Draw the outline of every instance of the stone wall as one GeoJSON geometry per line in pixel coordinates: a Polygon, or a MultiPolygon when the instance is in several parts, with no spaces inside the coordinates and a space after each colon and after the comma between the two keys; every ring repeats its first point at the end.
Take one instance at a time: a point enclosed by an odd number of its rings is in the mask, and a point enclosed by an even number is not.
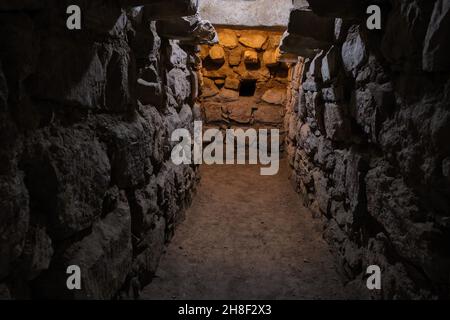
{"type": "Polygon", "coordinates": [[[290,8],[292,7],[292,0],[276,0],[276,6],[273,0],[199,0],[199,10],[201,15],[215,25],[229,26],[256,27],[286,27],[288,21],[290,8]]]}
{"type": "Polygon", "coordinates": [[[379,32],[366,30],[365,1],[359,1],[309,0],[310,8],[298,5],[291,13],[288,30],[283,38],[282,49],[308,58],[292,113],[288,121],[289,131],[288,147],[293,183],[305,202],[318,216],[322,216],[326,226],[324,234],[337,256],[341,271],[349,286],[361,288],[358,298],[448,298],[450,290],[450,177],[449,173],[450,151],[448,140],[450,133],[450,84],[449,41],[450,8],[446,0],[424,1],[376,1],[382,8],[382,28],[379,32]],[[369,291],[364,287],[367,265],[378,264],[382,270],[382,291],[369,291]]]}
{"type": "Polygon", "coordinates": [[[201,116],[195,103],[198,81],[195,71],[198,67],[195,43],[209,43],[217,36],[211,25],[196,15],[195,0],[169,0],[152,4],[148,1],[55,0],[18,2],[10,0],[0,4],[0,182],[0,298],[114,298],[126,291],[131,279],[140,281],[141,285],[150,281],[164,247],[191,200],[198,177],[196,166],[174,166],[170,160],[170,134],[174,128],[192,128],[193,118],[201,116]],[[66,30],[66,7],[71,4],[80,5],[82,13],[82,30],[66,30]],[[66,268],[72,264],[80,266],[82,274],[82,290],[69,291],[66,287],[66,268]],[[142,4],[151,4],[145,7],[130,7],[142,4]]]}
{"type": "Polygon", "coordinates": [[[219,127],[223,129],[230,128],[246,127],[261,128],[276,128],[284,130],[283,122],[286,108],[290,64],[281,61],[278,46],[281,39],[281,33],[277,31],[266,31],[251,29],[236,29],[218,28],[219,43],[212,46],[202,46],[200,52],[202,63],[200,100],[205,121],[208,126],[219,127]]]}

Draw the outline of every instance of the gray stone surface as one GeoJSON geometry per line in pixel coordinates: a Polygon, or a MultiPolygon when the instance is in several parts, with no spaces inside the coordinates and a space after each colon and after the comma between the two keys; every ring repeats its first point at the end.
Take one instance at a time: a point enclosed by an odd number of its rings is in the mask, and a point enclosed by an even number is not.
{"type": "Polygon", "coordinates": [[[73,1],[87,10],[83,16],[84,28],[75,35],[68,33],[62,20],[66,8],[62,1],[50,0],[45,2],[25,1],[19,5],[10,1],[1,4],[0,34],[2,39],[0,58],[0,179],[0,294],[2,298],[25,299],[31,298],[100,299],[125,298],[132,278],[144,285],[150,281],[166,244],[191,200],[197,180],[197,167],[183,166],[174,168],[170,164],[170,133],[177,127],[192,128],[197,71],[194,45],[216,35],[210,24],[198,17],[182,20],[197,30],[182,30],[192,34],[189,46],[179,43],[179,28],[161,38],[154,19],[178,18],[196,13],[194,0],[177,0],[153,3],[148,7],[130,9],[131,5],[150,4],[145,0],[113,2],[95,1],[73,1]],[[66,285],[66,267],[75,264],[82,268],[82,291],[68,291],[66,285]]]}
{"type": "Polygon", "coordinates": [[[202,17],[217,25],[255,27],[259,26],[270,27],[286,27],[288,22],[290,8],[292,7],[292,0],[278,0],[275,7],[273,0],[258,0],[254,1],[240,0],[199,0],[199,11],[202,17]]]}
{"type": "MultiPolygon", "coordinates": [[[[324,235],[334,251],[344,279],[358,292],[357,298],[386,299],[417,299],[448,298],[450,263],[448,240],[449,232],[447,214],[441,214],[449,211],[448,157],[450,150],[442,139],[450,133],[448,65],[448,41],[444,40],[449,34],[447,1],[390,1],[391,7],[385,6],[386,2],[379,1],[386,20],[379,35],[367,30],[364,21],[350,20],[361,13],[363,1],[309,0],[310,9],[320,17],[336,17],[334,32],[334,43],[325,48],[313,43],[305,46],[304,37],[288,34],[283,40],[282,50],[308,57],[303,73],[297,108],[291,108],[287,151],[292,170],[292,182],[314,214],[323,214],[326,225],[324,235]],[[370,264],[378,264],[383,271],[382,292],[368,292],[365,286],[365,269],[370,264]],[[313,49],[314,45],[325,52],[314,55],[304,55],[305,47],[313,49]]],[[[302,21],[291,21],[290,26],[301,25],[302,21]]],[[[302,19],[302,14],[291,15],[292,19],[302,19]]]]}

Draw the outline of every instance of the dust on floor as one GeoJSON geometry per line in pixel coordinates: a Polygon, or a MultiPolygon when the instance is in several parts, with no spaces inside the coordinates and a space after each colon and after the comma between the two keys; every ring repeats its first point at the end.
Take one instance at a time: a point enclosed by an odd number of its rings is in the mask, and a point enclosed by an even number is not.
{"type": "Polygon", "coordinates": [[[311,214],[303,205],[288,180],[287,163],[283,160],[280,165],[280,172],[273,176],[261,176],[257,165],[226,165],[202,166],[201,171],[202,179],[192,205],[186,213],[186,219],[179,225],[171,242],[162,258],[154,280],[142,292],[142,299],[346,299],[345,290],[335,269],[333,259],[328,246],[322,238],[320,222],[312,218],[311,214]]]}

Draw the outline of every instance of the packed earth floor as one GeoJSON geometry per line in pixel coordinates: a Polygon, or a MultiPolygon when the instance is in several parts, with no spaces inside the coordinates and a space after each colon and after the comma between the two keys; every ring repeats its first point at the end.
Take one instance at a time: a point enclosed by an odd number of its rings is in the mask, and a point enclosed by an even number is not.
{"type": "Polygon", "coordinates": [[[142,299],[346,299],[346,294],[335,268],[332,256],[326,243],[322,238],[321,225],[301,203],[299,196],[295,193],[288,180],[287,162],[281,160],[279,174],[272,176],[260,176],[258,166],[250,165],[218,165],[201,167],[202,179],[192,205],[186,213],[186,218],[177,229],[175,235],[162,258],[154,279],[142,292],[142,299]]]}

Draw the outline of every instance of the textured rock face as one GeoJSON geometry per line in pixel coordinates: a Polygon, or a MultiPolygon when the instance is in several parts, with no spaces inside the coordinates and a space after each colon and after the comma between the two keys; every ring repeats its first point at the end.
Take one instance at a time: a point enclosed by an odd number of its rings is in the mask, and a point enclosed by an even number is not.
{"type": "Polygon", "coordinates": [[[324,217],[326,227],[324,235],[332,246],[348,285],[360,289],[358,298],[448,298],[450,293],[449,215],[450,211],[448,170],[449,148],[444,139],[450,132],[450,91],[448,60],[449,27],[448,1],[390,1],[391,6],[382,6],[385,20],[380,33],[366,30],[365,23],[346,19],[359,17],[364,1],[309,0],[310,8],[297,6],[290,19],[304,19],[304,21],[289,21],[290,29],[284,39],[282,49],[296,53],[305,53],[306,63],[301,75],[302,85],[297,91],[293,86],[293,95],[297,95],[297,101],[288,112],[288,151],[294,185],[316,215],[324,217]],[[315,22],[323,25],[315,30],[329,30],[329,19],[335,19],[334,39],[327,47],[315,46],[315,42],[322,45],[325,32],[314,34],[294,28],[312,20],[310,15],[316,13],[315,22]],[[382,291],[375,292],[366,290],[364,277],[367,265],[378,264],[382,270],[382,291]],[[303,41],[308,36],[312,37],[311,41],[303,41]]]}
{"type": "Polygon", "coordinates": [[[214,25],[240,26],[248,28],[257,27],[283,27],[287,25],[289,14],[289,10],[292,5],[292,0],[277,0],[276,6],[272,0],[260,0],[256,1],[238,0],[231,1],[215,0],[199,0],[199,11],[204,18],[210,20],[214,25]]]}
{"type": "Polygon", "coordinates": [[[70,32],[65,27],[66,1],[2,1],[0,22],[0,151],[0,298],[62,298],[107,299],[125,295],[131,279],[136,276],[142,286],[150,281],[166,243],[191,200],[198,178],[196,166],[174,166],[170,159],[170,134],[176,128],[192,128],[198,86],[197,43],[213,43],[217,36],[210,23],[196,15],[196,2],[191,0],[149,1],[71,1],[81,6],[83,14],[82,31],[70,32]],[[73,263],[81,268],[82,290],[69,291],[66,287],[66,268],[73,263]]]}
{"type": "Polygon", "coordinates": [[[290,65],[280,61],[279,45],[281,38],[281,32],[252,29],[236,29],[218,28],[219,43],[212,46],[203,46],[202,65],[201,71],[203,80],[200,98],[204,118],[209,126],[216,126],[222,129],[231,128],[247,128],[251,126],[258,128],[279,128],[283,136],[283,123],[287,99],[287,89],[289,82],[290,65]]]}

